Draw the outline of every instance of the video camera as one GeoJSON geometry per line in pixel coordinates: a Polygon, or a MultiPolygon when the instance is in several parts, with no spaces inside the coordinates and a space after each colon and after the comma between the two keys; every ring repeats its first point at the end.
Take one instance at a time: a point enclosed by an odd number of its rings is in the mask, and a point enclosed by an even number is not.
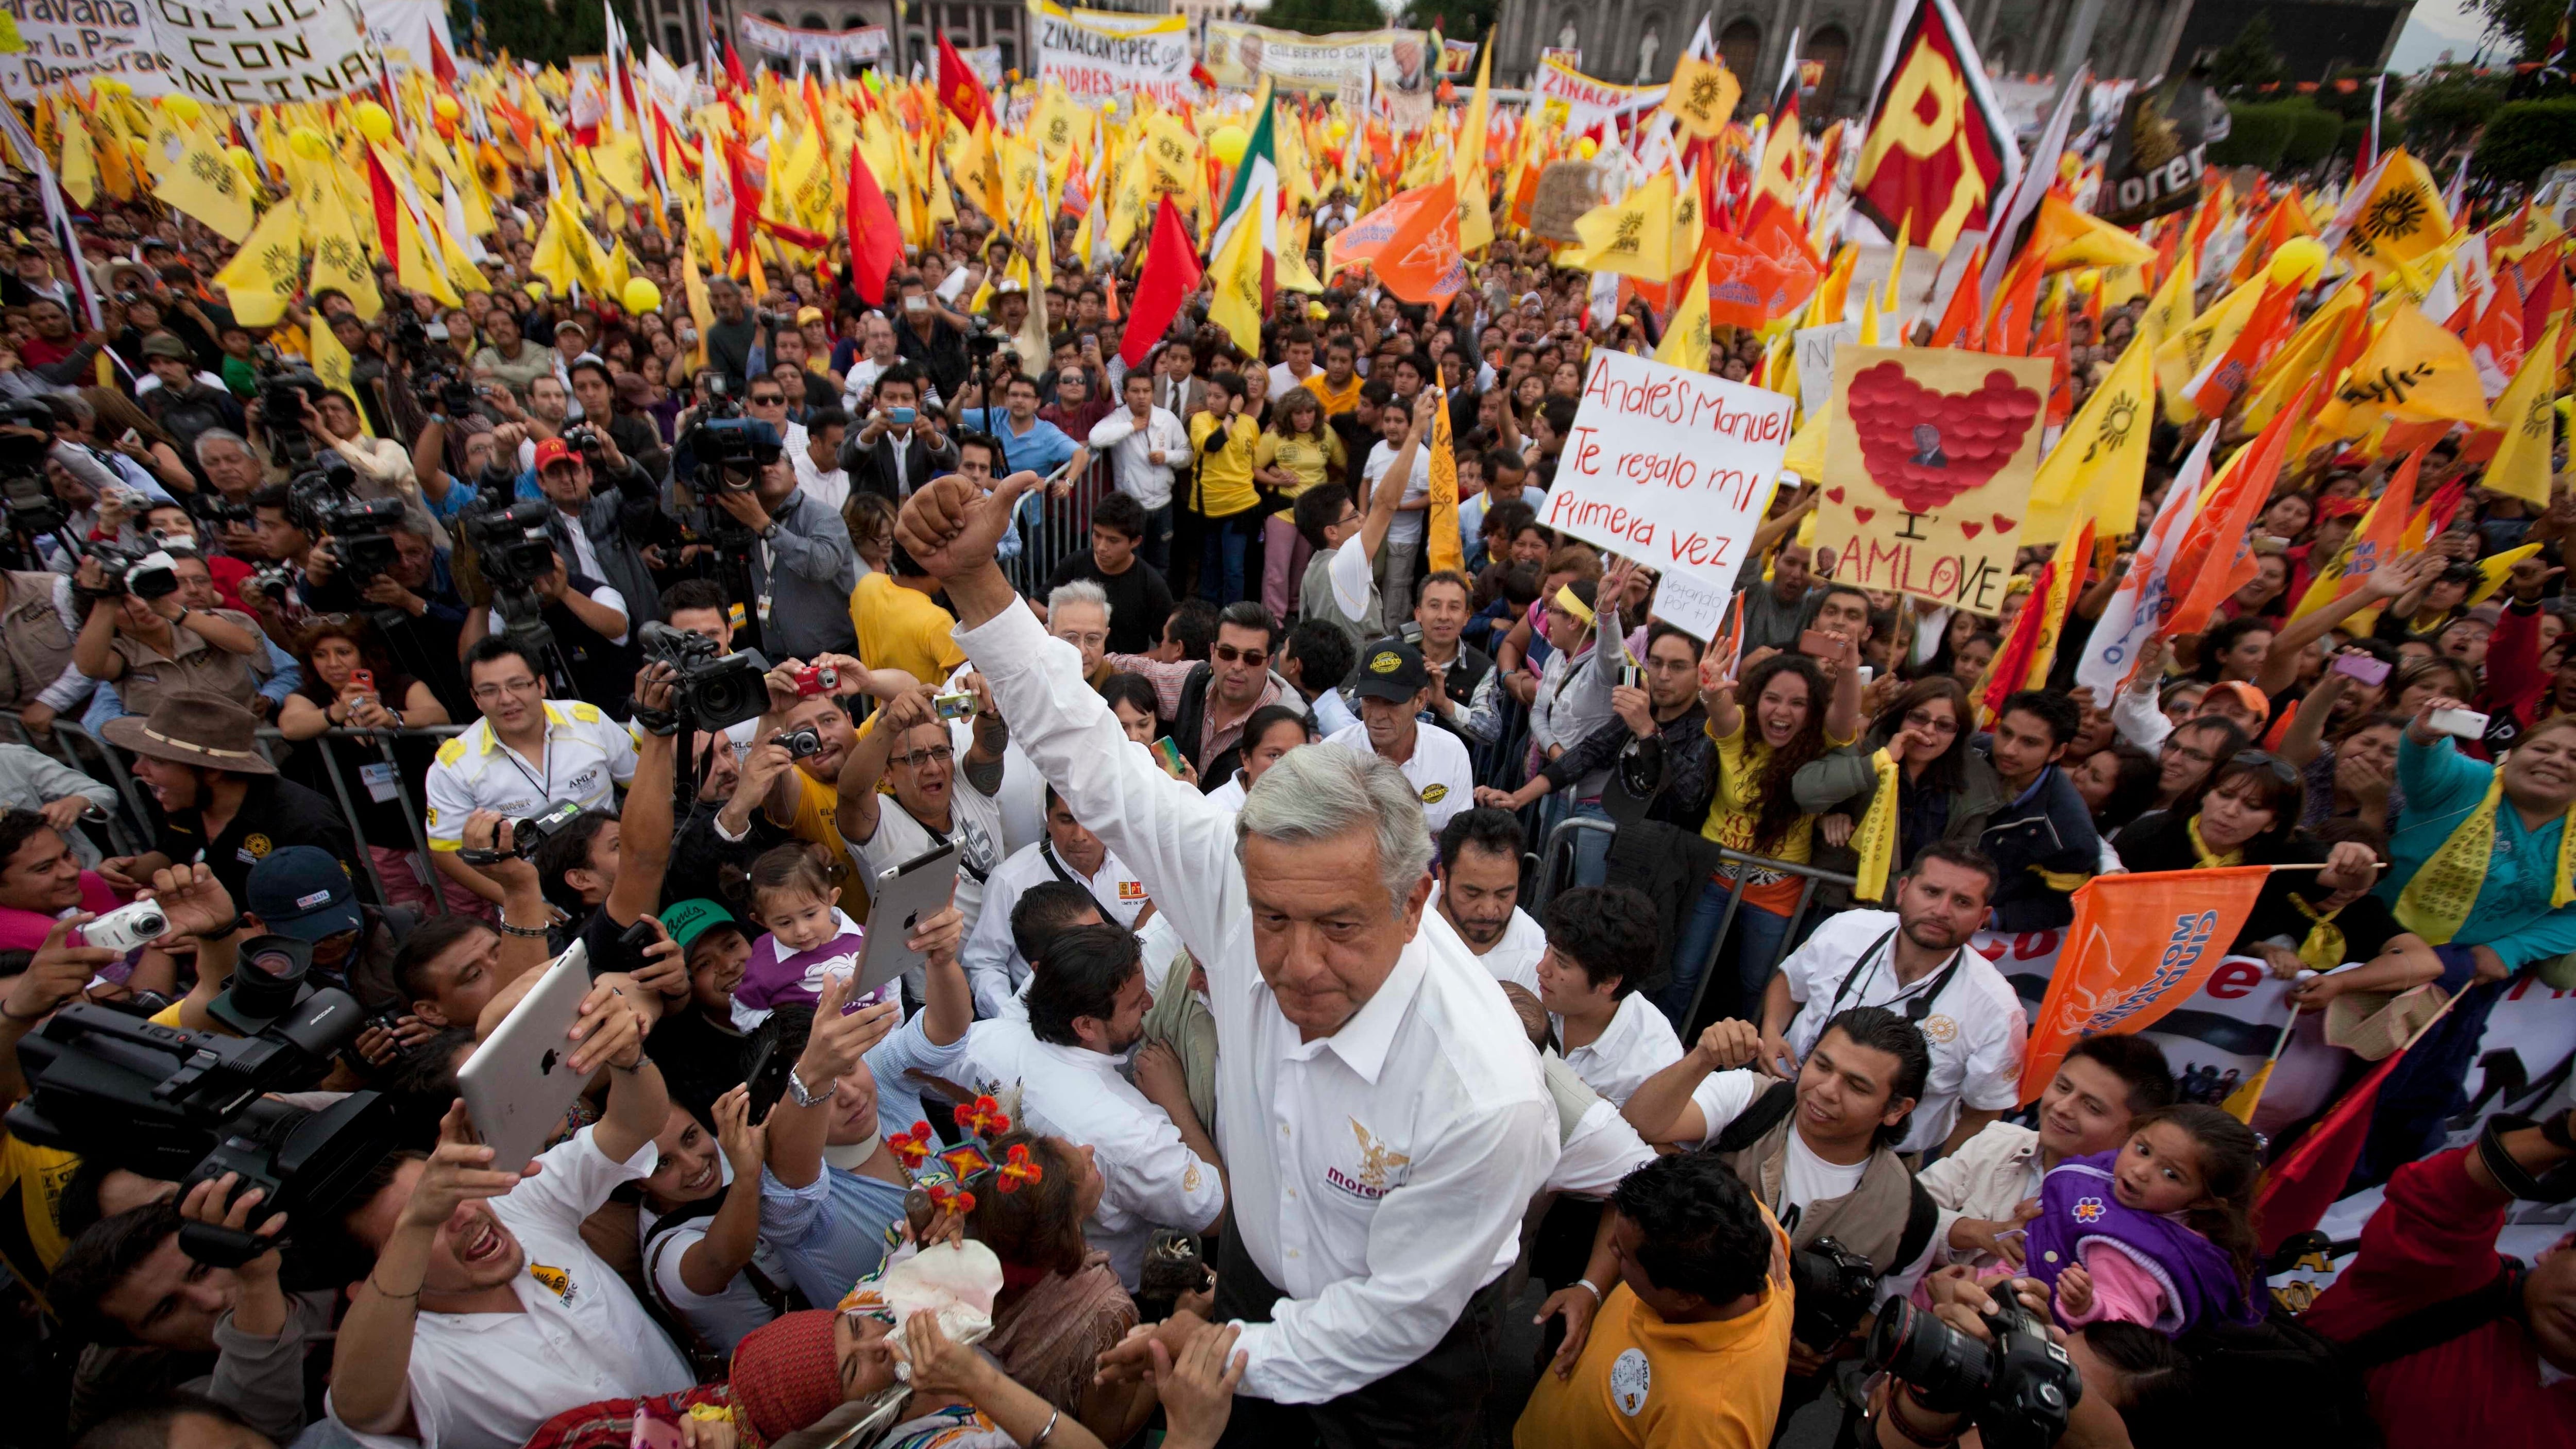
{"type": "Polygon", "coordinates": [[[400,561],[400,549],[393,535],[405,518],[405,506],[399,498],[341,502],[324,511],[319,520],[330,539],[330,552],[338,572],[344,576],[350,588],[362,594],[378,578],[390,572],[400,561]]]}
{"type": "Polygon", "coordinates": [[[310,466],[315,455],[313,441],[303,426],[303,410],[307,404],[316,402],[330,390],[310,366],[284,358],[273,346],[264,344],[254,351],[254,370],[264,429],[276,460],[292,474],[310,466]]]}
{"type": "Polygon", "coordinates": [[[554,801],[533,816],[519,818],[512,822],[512,844],[506,853],[498,848],[487,850],[469,848],[459,851],[460,860],[467,865],[496,865],[505,858],[532,859],[544,842],[573,822],[583,813],[583,806],[571,801],[554,801]]]}
{"type": "Polygon", "coordinates": [[[489,503],[471,509],[457,518],[459,528],[474,547],[477,566],[492,593],[493,608],[501,615],[503,635],[542,652],[552,650],[552,630],[543,622],[535,585],[554,571],[557,553],[547,526],[552,506],[540,500],[510,501],[505,494],[495,494],[489,503]]]}
{"type": "Polygon", "coordinates": [[[53,413],[40,402],[29,398],[0,403],[0,430],[0,455],[0,511],[4,511],[10,531],[29,537],[57,532],[67,527],[70,512],[54,494],[45,470],[55,427],[53,413]]]}
{"type": "Polygon", "coordinates": [[[768,704],[765,677],[771,666],[758,650],[744,650],[720,655],[715,640],[659,622],[647,623],[637,631],[638,642],[647,659],[669,664],[678,675],[675,691],[678,710],[697,730],[715,732],[764,714],[768,704]]]}
{"type": "Polygon", "coordinates": [[[690,482],[702,491],[749,492],[757,488],[761,471],[779,458],[782,443],[774,429],[765,421],[734,416],[702,419],[691,428],[685,439],[695,461],[695,473],[690,482]]]}
{"type": "Polygon", "coordinates": [[[108,542],[92,542],[87,555],[99,561],[103,578],[98,594],[111,599],[129,594],[148,601],[168,596],[178,590],[174,558],[167,550],[120,545],[108,542]]]}
{"type": "Polygon", "coordinates": [[[344,991],[305,980],[310,954],[271,949],[284,938],[265,937],[247,944],[231,985],[210,1010],[220,1020],[249,1032],[238,1037],[159,1026],[107,1007],[78,1002],[62,1009],[19,1043],[30,1094],[6,1114],[7,1128],[22,1140],[97,1157],[150,1177],[179,1180],[182,1195],[196,1183],[239,1172],[236,1190],[265,1189],[243,1232],[192,1222],[182,1229],[180,1247],[191,1259],[216,1266],[237,1267],[274,1245],[248,1232],[282,1211],[298,1222],[323,1222],[397,1144],[394,1105],[374,1092],[358,1092],[318,1111],[290,1106],[269,1095],[312,1088],[365,1025],[359,1004],[344,991]]]}
{"type": "Polygon", "coordinates": [[[2050,1339],[2046,1324],[2006,1289],[1996,1295],[1997,1310],[1983,1317],[1993,1342],[1983,1343],[1901,1298],[1883,1308],[1868,1342],[1865,1364],[1903,1382],[1927,1411],[1967,1416],[1994,1449],[2050,1449],[2065,1431],[2072,1409],[2083,1395],[2082,1375],[2063,1348],[2050,1339]]]}

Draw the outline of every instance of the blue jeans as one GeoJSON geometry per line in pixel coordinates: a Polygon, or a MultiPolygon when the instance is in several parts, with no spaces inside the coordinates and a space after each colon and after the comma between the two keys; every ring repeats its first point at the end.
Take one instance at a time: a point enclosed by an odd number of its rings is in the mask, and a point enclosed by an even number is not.
{"type": "MultiPolygon", "coordinates": [[[[1709,1017],[1744,1016],[1759,1001],[1786,940],[1791,918],[1746,902],[1737,907],[1731,935],[1734,976],[1720,975],[1712,984],[1709,1017]]],[[[1688,1033],[1691,1004],[1702,970],[1718,940],[1718,930],[1735,895],[1728,885],[1712,879],[1704,887],[1681,931],[1667,985],[1655,996],[1655,1003],[1674,1022],[1677,1032],[1688,1033]]]]}
{"type": "Polygon", "coordinates": [[[1245,564],[1249,542],[1260,530],[1264,515],[1257,507],[1228,517],[1206,520],[1198,592],[1203,599],[1222,606],[1245,598],[1245,564]]]}

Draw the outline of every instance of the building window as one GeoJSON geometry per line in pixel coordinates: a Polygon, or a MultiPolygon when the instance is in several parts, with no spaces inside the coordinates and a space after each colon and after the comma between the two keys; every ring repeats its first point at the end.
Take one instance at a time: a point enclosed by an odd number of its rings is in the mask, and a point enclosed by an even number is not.
{"type": "Polygon", "coordinates": [[[1850,49],[1848,33],[1839,26],[1827,26],[1814,34],[1807,43],[1805,58],[1820,63],[1821,73],[1814,99],[1817,116],[1830,114],[1844,83],[1850,49]]]}
{"type": "Polygon", "coordinates": [[[663,31],[663,47],[667,56],[684,57],[688,54],[683,27],[675,22],[666,22],[663,31]]]}
{"type": "Polygon", "coordinates": [[[1738,18],[1723,29],[1717,38],[1717,47],[1728,68],[1741,80],[1754,76],[1761,52],[1761,29],[1750,19],[1738,18]]]}

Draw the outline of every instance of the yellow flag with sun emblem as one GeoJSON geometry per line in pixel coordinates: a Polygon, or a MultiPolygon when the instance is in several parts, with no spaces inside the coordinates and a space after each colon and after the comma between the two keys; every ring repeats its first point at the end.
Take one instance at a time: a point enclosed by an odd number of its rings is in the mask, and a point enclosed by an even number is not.
{"type": "Polygon", "coordinates": [[[2493,415],[2504,436],[2482,479],[2484,486],[2543,508],[2549,505],[2556,417],[2554,383],[2559,336],[2566,322],[2553,322],[2526,355],[2521,368],[2494,406],[2493,415]]]}
{"type": "Polygon", "coordinates": [[[2369,192],[2348,215],[2349,227],[2337,252],[2382,282],[2405,279],[2407,274],[2432,275],[2417,264],[2447,241],[2452,225],[2439,191],[2425,165],[2401,147],[2391,152],[2369,192]]]}
{"type": "Polygon", "coordinates": [[[224,290],[233,316],[247,328],[276,325],[295,290],[302,268],[302,225],[297,206],[283,202],[269,209],[229,264],[213,280],[224,290]]]}
{"type": "Polygon", "coordinates": [[[1675,175],[1667,168],[1617,201],[1592,209],[1576,221],[1584,255],[1571,263],[1596,272],[1626,275],[1642,282],[1660,284],[1670,280],[1677,265],[1672,252],[1676,192],[1675,175]]]}
{"type": "Polygon", "coordinates": [[[2039,538],[2064,533],[2088,508],[2103,539],[2134,533],[2153,424],[2156,381],[2153,364],[2153,333],[2142,330],[2135,335],[2107,378],[2097,387],[2041,464],[2031,489],[2028,531],[2039,538]]]}
{"type": "Polygon", "coordinates": [[[1741,85],[1720,59],[1699,60],[1685,55],[1676,66],[1660,109],[1673,116],[1683,129],[1695,138],[1710,139],[1720,134],[1732,119],[1741,95],[1741,85]]]}
{"type": "Polygon", "coordinates": [[[239,245],[254,229],[255,211],[247,182],[225,157],[209,132],[196,125],[183,126],[161,111],[147,152],[156,182],[152,195],[158,200],[204,223],[228,241],[239,245]]]}

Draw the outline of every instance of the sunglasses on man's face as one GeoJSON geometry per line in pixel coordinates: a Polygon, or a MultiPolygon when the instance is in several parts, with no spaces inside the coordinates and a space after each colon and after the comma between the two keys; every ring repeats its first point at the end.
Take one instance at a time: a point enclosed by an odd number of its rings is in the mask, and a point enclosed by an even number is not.
{"type": "Polygon", "coordinates": [[[1265,665],[1268,657],[1267,651],[1260,649],[1242,649],[1226,643],[1218,643],[1211,646],[1211,651],[1215,658],[1223,662],[1233,663],[1239,661],[1251,667],[1259,668],[1265,665]]]}

